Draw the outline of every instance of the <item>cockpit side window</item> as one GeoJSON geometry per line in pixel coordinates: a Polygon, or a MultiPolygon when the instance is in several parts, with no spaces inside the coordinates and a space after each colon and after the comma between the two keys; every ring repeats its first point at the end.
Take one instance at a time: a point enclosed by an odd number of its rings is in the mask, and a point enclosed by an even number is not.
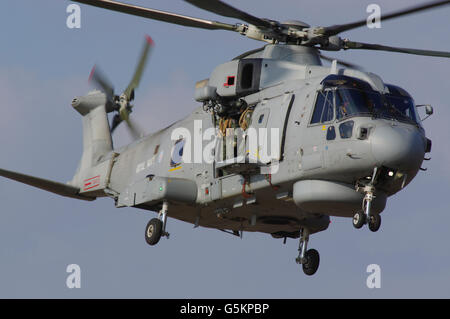
{"type": "Polygon", "coordinates": [[[323,123],[328,122],[333,120],[334,116],[334,112],[333,93],[331,90],[327,90],[323,91],[318,91],[314,111],[311,120],[310,124],[323,123]]]}
{"type": "Polygon", "coordinates": [[[391,84],[387,84],[387,86],[389,93],[385,94],[385,97],[390,106],[394,109],[395,114],[399,120],[407,120],[416,124],[419,124],[420,122],[419,116],[418,116],[414,101],[410,94],[402,88],[391,84]]]}
{"type": "Polygon", "coordinates": [[[407,119],[409,119],[416,123],[418,123],[417,117],[416,114],[414,102],[411,98],[403,96],[387,95],[386,96],[386,97],[391,106],[394,107],[399,114],[407,119]]]}

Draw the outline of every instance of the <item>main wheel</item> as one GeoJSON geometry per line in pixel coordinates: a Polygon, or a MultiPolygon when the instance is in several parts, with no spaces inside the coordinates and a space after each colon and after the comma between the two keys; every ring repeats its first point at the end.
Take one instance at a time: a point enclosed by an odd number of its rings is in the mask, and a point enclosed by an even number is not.
{"type": "Polygon", "coordinates": [[[356,229],[360,229],[365,223],[366,221],[366,217],[364,213],[362,212],[357,212],[353,217],[352,223],[353,225],[356,229]]]}
{"type": "Polygon", "coordinates": [[[375,232],[379,230],[381,223],[381,216],[378,214],[374,214],[370,216],[369,219],[368,225],[370,230],[373,232],[375,232]]]}
{"type": "Polygon", "coordinates": [[[146,227],[145,236],[146,243],[152,246],[157,244],[159,241],[162,235],[162,221],[156,218],[152,218],[149,222],[146,227]]]}
{"type": "Polygon", "coordinates": [[[311,249],[306,251],[304,258],[305,258],[305,262],[302,265],[304,273],[309,276],[315,274],[319,267],[320,259],[318,251],[314,249],[311,249]]]}

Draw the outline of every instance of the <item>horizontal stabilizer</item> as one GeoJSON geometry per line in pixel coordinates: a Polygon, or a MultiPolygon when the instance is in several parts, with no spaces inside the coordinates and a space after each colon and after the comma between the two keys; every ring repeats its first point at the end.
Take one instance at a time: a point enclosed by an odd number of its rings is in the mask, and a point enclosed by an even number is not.
{"type": "Polygon", "coordinates": [[[62,196],[78,199],[85,200],[94,200],[94,198],[83,196],[79,194],[79,188],[66,184],[44,179],[23,174],[11,171],[0,169],[0,176],[2,176],[25,184],[45,190],[62,196]]]}

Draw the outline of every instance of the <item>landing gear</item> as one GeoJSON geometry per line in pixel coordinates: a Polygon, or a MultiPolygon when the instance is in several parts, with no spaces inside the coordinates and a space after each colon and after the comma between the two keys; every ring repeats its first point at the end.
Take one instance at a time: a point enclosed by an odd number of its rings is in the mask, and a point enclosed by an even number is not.
{"type": "Polygon", "coordinates": [[[305,259],[304,263],[302,265],[303,270],[306,275],[313,275],[318,269],[320,261],[320,257],[318,251],[314,249],[309,249],[311,250],[306,251],[304,259],[305,259]]]}
{"type": "Polygon", "coordinates": [[[372,185],[368,185],[363,188],[365,194],[363,202],[364,213],[358,212],[354,215],[353,220],[353,226],[358,229],[362,227],[367,222],[369,229],[373,232],[378,231],[381,225],[381,219],[380,215],[371,211],[371,204],[375,196],[374,193],[375,189],[372,185]]]}
{"type": "Polygon", "coordinates": [[[162,221],[157,218],[152,218],[147,225],[145,233],[145,239],[147,243],[148,244],[152,246],[157,244],[159,241],[161,237],[162,233],[162,221]]]}
{"type": "Polygon", "coordinates": [[[148,244],[152,246],[157,244],[162,236],[169,238],[169,234],[166,230],[167,218],[168,207],[168,203],[164,201],[162,209],[159,213],[158,218],[151,219],[147,225],[145,233],[145,239],[148,244]]]}
{"type": "Polygon", "coordinates": [[[372,202],[375,197],[375,189],[374,185],[378,174],[378,168],[375,166],[372,177],[369,183],[362,187],[357,186],[357,191],[364,193],[363,204],[362,203],[363,212],[357,212],[353,217],[353,226],[358,229],[367,223],[369,228],[372,232],[376,232],[380,227],[381,223],[381,219],[380,215],[371,211],[371,206],[372,202]]]}
{"type": "Polygon", "coordinates": [[[298,248],[299,254],[296,260],[297,264],[302,264],[302,267],[305,274],[309,276],[315,274],[319,267],[320,257],[318,251],[314,249],[307,250],[307,246],[309,239],[309,230],[303,227],[300,231],[299,250],[298,248]]]}

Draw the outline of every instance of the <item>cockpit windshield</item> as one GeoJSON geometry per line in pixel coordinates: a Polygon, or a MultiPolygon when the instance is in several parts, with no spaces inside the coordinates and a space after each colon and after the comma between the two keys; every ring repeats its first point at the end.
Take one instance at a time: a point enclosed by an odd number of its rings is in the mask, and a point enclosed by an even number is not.
{"type": "Polygon", "coordinates": [[[375,91],[369,91],[343,87],[335,89],[336,117],[338,120],[357,115],[365,115],[389,119],[396,119],[400,121],[412,122],[417,123],[414,102],[410,97],[387,94],[383,95],[375,91]]]}
{"type": "MultiPolygon", "coordinates": [[[[393,119],[400,121],[418,124],[418,117],[416,111],[414,102],[410,95],[404,90],[398,87],[391,85],[387,85],[389,93],[383,94],[372,89],[368,83],[357,79],[344,76],[330,76],[323,82],[324,86],[323,91],[319,92],[318,97],[327,96],[327,100],[333,100],[336,117],[338,121],[351,117],[358,116],[369,116],[378,118],[393,119]]],[[[316,112],[319,107],[323,108],[323,98],[318,98],[316,102],[316,112]]],[[[314,115],[311,123],[324,122],[322,121],[314,121],[314,115]]]]}
{"type": "Polygon", "coordinates": [[[371,115],[380,114],[384,112],[385,108],[381,95],[373,91],[366,91],[350,88],[343,87],[335,89],[335,99],[337,119],[339,120],[348,117],[356,115],[371,115]]]}

